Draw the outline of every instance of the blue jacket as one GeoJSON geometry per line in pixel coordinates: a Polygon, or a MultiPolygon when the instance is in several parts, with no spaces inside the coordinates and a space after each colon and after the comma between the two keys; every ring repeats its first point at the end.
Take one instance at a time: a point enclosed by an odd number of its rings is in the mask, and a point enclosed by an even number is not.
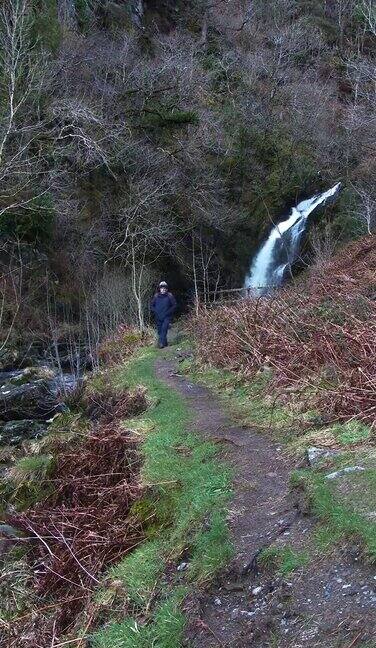
{"type": "Polygon", "coordinates": [[[155,295],[151,303],[151,309],[154,315],[157,320],[163,320],[166,318],[171,318],[173,314],[176,309],[177,304],[175,299],[173,295],[169,292],[165,294],[159,293],[155,295]]]}

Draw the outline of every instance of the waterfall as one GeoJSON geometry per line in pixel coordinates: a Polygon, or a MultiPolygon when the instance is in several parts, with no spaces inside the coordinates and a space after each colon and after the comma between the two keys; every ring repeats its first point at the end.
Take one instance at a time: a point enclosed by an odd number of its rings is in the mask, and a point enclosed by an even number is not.
{"type": "Polygon", "coordinates": [[[245,288],[253,288],[255,293],[260,294],[266,291],[268,287],[281,285],[288,271],[299,256],[301,239],[308,223],[308,217],[318,206],[322,205],[330,198],[336,196],[340,187],[340,182],[327,191],[300,202],[297,206],[292,208],[291,213],[287,219],[277,224],[272,230],[269,236],[252,261],[250,271],[245,280],[245,288]]]}

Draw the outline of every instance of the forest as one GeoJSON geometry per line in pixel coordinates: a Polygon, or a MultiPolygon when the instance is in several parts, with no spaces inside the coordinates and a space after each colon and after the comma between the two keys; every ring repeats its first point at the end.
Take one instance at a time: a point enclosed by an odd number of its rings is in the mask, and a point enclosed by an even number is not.
{"type": "Polygon", "coordinates": [[[194,299],[215,300],[219,289],[241,287],[253,253],[270,228],[297,200],[342,180],[344,189],[340,201],[314,224],[303,257],[303,268],[321,255],[329,255],[343,243],[373,229],[375,218],[375,17],[373,3],[364,0],[215,2],[196,0],[189,2],[108,2],[101,0],[6,0],[1,8],[1,59],[0,220],[2,280],[1,347],[3,367],[24,355],[32,342],[37,354],[42,345],[89,346],[93,356],[100,339],[124,321],[142,329],[149,318],[148,303],[158,281],[166,279],[178,294],[182,312],[194,299]]]}

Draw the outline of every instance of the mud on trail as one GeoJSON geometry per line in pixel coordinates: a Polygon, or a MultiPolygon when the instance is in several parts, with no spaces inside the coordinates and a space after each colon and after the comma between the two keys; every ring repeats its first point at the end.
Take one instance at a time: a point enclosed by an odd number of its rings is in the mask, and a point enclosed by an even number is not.
{"type": "Polygon", "coordinates": [[[208,590],[188,602],[190,623],[187,632],[187,641],[192,648],[209,648],[221,646],[240,648],[251,646],[257,648],[318,648],[374,648],[376,639],[376,580],[371,570],[360,562],[358,548],[353,546],[334,550],[326,556],[312,550],[312,537],[316,525],[315,520],[301,512],[289,488],[290,473],[297,467],[280,446],[267,435],[251,428],[236,427],[215,396],[206,388],[193,383],[179,373],[177,361],[169,355],[156,361],[157,377],[185,397],[193,413],[193,429],[207,438],[220,444],[221,458],[229,464],[233,471],[233,490],[228,517],[234,550],[234,559],[208,590]],[[301,554],[310,548],[310,560],[286,576],[261,566],[258,557],[261,550],[271,546],[283,548],[288,547],[301,554]]]}

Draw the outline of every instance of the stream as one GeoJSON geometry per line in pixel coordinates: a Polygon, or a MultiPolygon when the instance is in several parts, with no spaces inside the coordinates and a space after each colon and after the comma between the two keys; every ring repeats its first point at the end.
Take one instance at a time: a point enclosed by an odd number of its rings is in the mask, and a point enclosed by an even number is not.
{"type": "Polygon", "coordinates": [[[38,438],[46,433],[52,418],[57,414],[68,410],[65,400],[72,394],[79,384],[80,380],[74,373],[58,373],[48,366],[41,366],[0,372],[0,445],[20,445],[24,440],[38,438]]]}

